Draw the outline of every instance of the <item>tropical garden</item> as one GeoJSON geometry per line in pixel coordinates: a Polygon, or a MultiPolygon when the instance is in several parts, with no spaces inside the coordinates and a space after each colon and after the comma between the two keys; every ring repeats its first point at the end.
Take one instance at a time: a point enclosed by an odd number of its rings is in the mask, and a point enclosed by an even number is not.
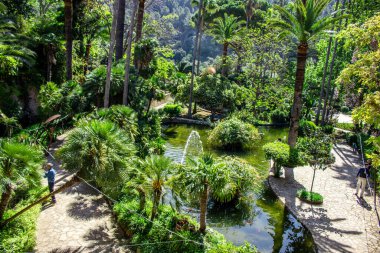
{"type": "Polygon", "coordinates": [[[309,165],[313,180],[306,188],[299,189],[298,197],[309,203],[323,204],[323,196],[313,191],[316,172],[326,170],[334,161],[332,150],[335,141],[342,140],[357,148],[364,160],[371,162],[371,179],[376,197],[380,180],[380,2],[364,0],[113,0],[0,0],[0,252],[26,252],[35,249],[37,220],[49,190],[43,183],[43,168],[50,156],[75,178],[59,189],[64,190],[84,179],[109,199],[109,206],[129,243],[135,252],[278,252],[285,247],[290,252],[312,252],[316,249],[310,234],[284,207],[269,189],[266,180],[270,171],[275,178],[284,177],[285,169],[309,165]],[[61,134],[66,137],[52,157],[50,148],[61,134]],[[353,122],[338,122],[337,115],[352,116],[353,122]],[[290,233],[292,239],[284,239],[285,233],[290,233]],[[265,228],[259,229],[261,222],[267,222],[265,228]],[[245,235],[237,239],[234,233],[245,235]]]}

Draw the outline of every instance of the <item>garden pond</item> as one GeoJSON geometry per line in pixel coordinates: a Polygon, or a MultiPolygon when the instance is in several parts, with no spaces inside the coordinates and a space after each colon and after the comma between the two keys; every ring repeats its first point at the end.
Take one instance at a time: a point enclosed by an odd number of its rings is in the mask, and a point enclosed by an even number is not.
{"type": "MultiPolygon", "coordinates": [[[[259,130],[262,135],[262,139],[257,142],[257,147],[248,152],[230,152],[214,150],[207,144],[207,137],[209,136],[211,129],[205,127],[181,125],[170,125],[164,127],[163,133],[167,141],[165,155],[180,163],[181,161],[187,140],[192,131],[197,131],[203,144],[204,151],[212,153],[216,156],[233,155],[244,159],[259,170],[263,177],[263,183],[259,191],[251,196],[250,206],[242,208],[237,208],[229,206],[209,206],[207,217],[207,225],[225,235],[226,238],[237,245],[242,245],[246,241],[256,246],[260,252],[315,252],[314,242],[310,233],[284,206],[281,202],[269,188],[265,179],[268,174],[269,162],[265,160],[265,155],[261,147],[265,144],[280,139],[286,139],[287,129],[281,128],[260,127],[259,130]]],[[[187,208],[187,212],[193,216],[197,217],[197,211],[191,208],[187,208]]]]}

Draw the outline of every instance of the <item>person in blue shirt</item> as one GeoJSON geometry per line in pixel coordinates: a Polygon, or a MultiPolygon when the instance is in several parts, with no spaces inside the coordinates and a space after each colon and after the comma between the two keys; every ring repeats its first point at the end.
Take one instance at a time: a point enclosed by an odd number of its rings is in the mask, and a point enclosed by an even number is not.
{"type": "Polygon", "coordinates": [[[367,177],[370,177],[370,167],[368,163],[366,163],[364,168],[360,168],[357,174],[357,180],[358,178],[356,191],[355,195],[358,195],[359,193],[359,188],[360,190],[360,198],[363,198],[367,181],[367,177]]]}
{"type": "MultiPolygon", "coordinates": [[[[53,165],[52,163],[48,163],[46,166],[46,171],[44,177],[47,178],[50,194],[51,193],[54,191],[55,179],[56,172],[53,167],[53,165]]],[[[56,199],[54,195],[52,195],[52,203],[56,203],[56,199]]]]}

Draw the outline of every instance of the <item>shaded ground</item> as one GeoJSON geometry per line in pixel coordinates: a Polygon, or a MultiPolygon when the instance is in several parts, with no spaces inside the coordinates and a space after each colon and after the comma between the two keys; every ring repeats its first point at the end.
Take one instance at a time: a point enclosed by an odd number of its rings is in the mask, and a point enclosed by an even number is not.
{"type": "MultiPolygon", "coordinates": [[[[81,183],[56,195],[57,200],[57,204],[53,205],[48,203],[43,206],[37,225],[37,239],[36,252],[55,252],[60,253],[83,252],[130,252],[124,245],[121,232],[114,221],[109,207],[102,197],[87,185],[81,183]]],[[[54,163],[54,167],[57,171],[57,187],[63,184],[70,178],[70,174],[60,169],[53,159],[50,156],[48,161],[54,163]]],[[[51,151],[54,153],[54,147],[51,151]]]]}
{"type": "MultiPolygon", "coordinates": [[[[291,176],[287,179],[283,178],[277,179],[270,176],[269,181],[272,188],[275,192],[291,211],[311,232],[320,253],[321,252],[380,252],[380,236],[377,224],[376,212],[374,210],[373,199],[367,189],[364,200],[361,204],[355,195],[356,179],[357,170],[360,166],[360,162],[358,154],[352,152],[352,149],[346,144],[339,143],[335,145],[333,150],[336,160],[332,168],[322,171],[317,171],[314,187],[313,191],[320,193],[324,196],[324,204],[317,206],[304,203],[299,200],[296,196],[297,190],[304,187],[309,190],[312,178],[312,169],[308,167],[302,167],[294,169],[293,180],[291,176]]],[[[287,170],[288,174],[292,174],[292,170],[287,170]]]]}

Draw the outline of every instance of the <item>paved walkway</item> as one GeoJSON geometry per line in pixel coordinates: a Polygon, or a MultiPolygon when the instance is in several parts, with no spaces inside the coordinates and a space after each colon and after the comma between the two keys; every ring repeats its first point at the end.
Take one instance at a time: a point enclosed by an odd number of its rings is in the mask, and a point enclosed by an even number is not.
{"type": "MultiPolygon", "coordinates": [[[[48,204],[43,207],[37,223],[37,244],[35,250],[37,252],[61,253],[82,252],[130,252],[127,248],[123,247],[124,242],[122,238],[123,236],[115,223],[109,208],[102,196],[86,185],[81,183],[56,195],[57,201],[57,205],[52,205],[48,204]]],[[[54,167],[57,171],[57,187],[63,184],[70,179],[71,175],[60,169],[53,159],[49,158],[49,162],[54,163],[54,167]]],[[[54,153],[55,149],[50,150],[54,153]]]]}
{"type": "Polygon", "coordinates": [[[353,152],[347,144],[339,143],[334,146],[333,150],[336,160],[332,168],[322,171],[317,171],[313,191],[320,193],[324,196],[324,203],[321,205],[311,205],[300,201],[296,196],[297,190],[304,187],[308,189],[310,188],[312,177],[312,169],[308,167],[302,167],[287,171],[289,175],[287,179],[270,177],[269,182],[272,188],[275,192],[291,211],[311,232],[318,248],[319,252],[351,252],[360,253],[369,252],[371,253],[380,252],[380,238],[379,229],[377,223],[376,213],[373,208],[373,199],[367,189],[365,197],[366,205],[360,205],[354,195],[356,184],[356,173],[360,163],[359,156],[353,152]]]}

